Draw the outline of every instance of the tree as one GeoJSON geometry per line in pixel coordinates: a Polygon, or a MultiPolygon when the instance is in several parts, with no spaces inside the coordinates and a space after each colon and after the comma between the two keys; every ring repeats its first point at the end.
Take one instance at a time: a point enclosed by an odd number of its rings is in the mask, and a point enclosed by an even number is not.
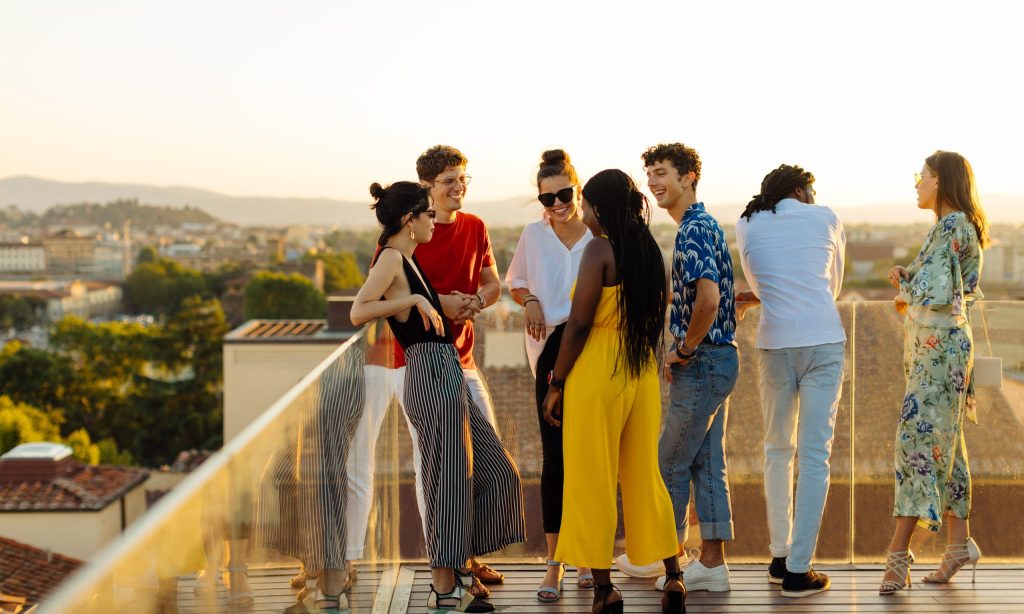
{"type": "Polygon", "coordinates": [[[14,402],[9,396],[0,396],[0,455],[23,443],[46,441],[60,442],[59,426],[58,422],[45,412],[27,404],[14,402]]]}
{"type": "Polygon", "coordinates": [[[156,249],[152,246],[147,245],[139,250],[136,262],[139,264],[154,262],[159,259],[159,255],[156,249]]]}
{"type": "Polygon", "coordinates": [[[245,289],[244,302],[244,311],[246,319],[323,318],[326,314],[326,300],[324,295],[316,289],[312,282],[296,273],[289,275],[267,271],[261,271],[256,273],[245,289]]]}
{"type": "Polygon", "coordinates": [[[33,296],[26,296],[5,294],[0,296],[0,329],[8,329],[25,330],[42,322],[45,313],[46,303],[43,299],[33,296]]]}
{"type": "Polygon", "coordinates": [[[360,287],[364,283],[365,278],[360,270],[355,254],[347,252],[322,252],[315,255],[307,254],[306,258],[322,260],[324,270],[324,288],[326,292],[333,292],[338,290],[355,289],[360,287]]]}
{"type": "Polygon", "coordinates": [[[167,259],[159,259],[154,261],[140,263],[125,281],[124,294],[127,307],[135,313],[145,313],[155,315],[167,315],[176,312],[184,299],[195,295],[208,296],[209,292],[202,274],[198,271],[184,267],[175,261],[167,259]]]}

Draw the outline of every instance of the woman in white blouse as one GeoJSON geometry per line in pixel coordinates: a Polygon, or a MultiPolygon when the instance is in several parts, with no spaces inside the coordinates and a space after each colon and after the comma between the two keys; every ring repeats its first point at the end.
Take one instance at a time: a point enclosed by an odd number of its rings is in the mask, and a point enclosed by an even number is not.
{"type": "MultiPolygon", "coordinates": [[[[537,175],[538,199],[544,207],[543,218],[526,226],[521,236],[506,276],[506,283],[514,300],[525,308],[525,339],[528,358],[536,380],[536,400],[543,453],[541,484],[542,511],[549,560],[545,578],[537,592],[538,599],[549,603],[560,598],[564,568],[561,562],[553,560],[561,522],[563,489],[562,430],[550,425],[543,419],[543,402],[547,389],[547,379],[557,357],[562,333],[570,311],[570,293],[578,273],[582,252],[592,235],[580,217],[581,190],[576,172],[567,153],[560,149],[543,152],[537,175]]],[[[578,583],[581,588],[593,587],[593,577],[589,569],[579,568],[578,583]]]]}

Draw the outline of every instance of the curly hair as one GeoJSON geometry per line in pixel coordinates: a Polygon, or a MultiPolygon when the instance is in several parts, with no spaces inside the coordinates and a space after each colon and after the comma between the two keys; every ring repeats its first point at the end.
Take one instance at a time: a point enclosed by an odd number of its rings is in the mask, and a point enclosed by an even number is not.
{"type": "Polygon", "coordinates": [[[815,180],[813,174],[798,166],[782,164],[765,176],[761,184],[761,193],[754,196],[748,204],[741,216],[749,221],[754,213],[761,211],[771,211],[774,215],[778,202],[792,194],[795,189],[811,185],[815,180]]]}
{"type": "Polygon", "coordinates": [[[667,144],[659,144],[651,147],[641,155],[645,167],[650,166],[660,161],[667,160],[675,167],[680,176],[693,171],[695,175],[693,183],[694,190],[701,176],[701,160],[696,150],[681,143],[671,143],[667,144]]]}
{"type": "Polygon", "coordinates": [[[419,179],[423,181],[432,182],[436,177],[447,169],[467,166],[468,160],[457,148],[446,145],[436,145],[423,152],[416,161],[416,169],[419,179]]]}

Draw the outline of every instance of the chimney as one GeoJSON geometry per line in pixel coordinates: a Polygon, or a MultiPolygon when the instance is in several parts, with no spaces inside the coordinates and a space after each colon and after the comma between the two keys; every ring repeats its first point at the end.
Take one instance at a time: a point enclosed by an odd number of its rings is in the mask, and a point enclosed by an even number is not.
{"type": "Polygon", "coordinates": [[[350,319],[350,314],[353,302],[355,297],[351,296],[328,296],[327,323],[327,332],[353,332],[360,328],[353,325],[350,319]]]}

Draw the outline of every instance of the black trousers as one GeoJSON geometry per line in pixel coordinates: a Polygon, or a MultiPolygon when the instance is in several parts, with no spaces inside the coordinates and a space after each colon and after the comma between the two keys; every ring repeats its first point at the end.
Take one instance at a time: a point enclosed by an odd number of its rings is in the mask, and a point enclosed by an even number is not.
{"type": "Polygon", "coordinates": [[[548,374],[553,368],[557,358],[565,323],[561,323],[547,337],[544,348],[537,362],[535,389],[539,428],[541,437],[543,457],[541,477],[541,496],[544,533],[559,533],[562,515],[564,472],[563,459],[562,428],[552,426],[545,421],[543,404],[548,388],[547,380],[548,374]]]}

